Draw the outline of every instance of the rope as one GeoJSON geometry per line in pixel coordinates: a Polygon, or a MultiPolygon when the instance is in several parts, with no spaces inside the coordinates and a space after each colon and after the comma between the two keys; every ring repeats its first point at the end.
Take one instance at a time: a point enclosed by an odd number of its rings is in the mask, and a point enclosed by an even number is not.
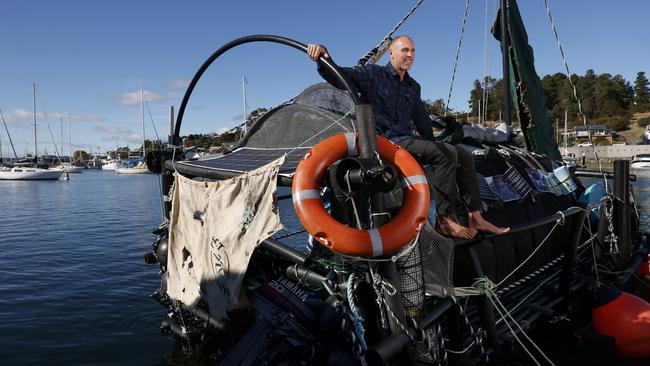
{"type": "Polygon", "coordinates": [[[497,287],[501,285],[531,259],[542,246],[546,242],[557,227],[559,225],[561,225],[559,219],[558,220],[550,231],[542,241],[524,261],[520,264],[509,274],[501,281],[497,284],[497,287]]]}
{"type": "Polygon", "coordinates": [[[273,236],[273,238],[279,240],[306,232],[305,228],[301,230],[298,230],[294,231],[278,236],[273,236]]]}
{"type": "Polygon", "coordinates": [[[353,293],[354,284],[356,277],[353,271],[348,278],[347,285],[347,294],[348,304],[350,308],[350,312],[349,316],[353,324],[354,330],[361,348],[364,352],[367,348],[364,336],[365,331],[363,318],[359,315],[356,306],[354,302],[353,293]]]}
{"type": "Polygon", "coordinates": [[[546,10],[557,44],[559,50],[567,73],[567,77],[572,88],[573,96],[577,102],[579,112],[583,120],[583,125],[587,131],[589,140],[595,157],[598,163],[600,173],[602,174],[605,182],[605,189],[609,194],[610,192],[606,176],[603,170],[602,164],[597,153],[595,145],[592,141],[592,135],[587,123],[586,117],[582,109],[582,104],[580,99],[578,96],[576,87],[572,79],[567,60],[561,44],[557,30],[550,11],[548,0],[543,0],[546,10]]]}
{"type": "MultiPolygon", "coordinates": [[[[521,333],[542,356],[550,365],[555,365],[526,333],[521,327],[518,322],[514,319],[510,313],[500,301],[496,295],[491,291],[492,289],[489,285],[489,279],[484,283],[489,286],[484,287],[486,297],[490,300],[494,307],[502,318],[508,317],[514,323],[521,333]]],[[[541,364],[528,349],[525,345],[522,340],[521,341],[508,321],[506,320],[505,324],[511,332],[513,336],[535,363],[538,366],[541,364]]]]}
{"type": "MultiPolygon", "coordinates": [[[[145,96],[144,99],[144,100],[146,108],[147,108],[150,119],[151,122],[156,136],[156,138],[159,142],[160,140],[160,138],[157,132],[156,126],[152,116],[152,114],[147,100],[145,96]]],[[[153,142],[152,144],[152,150],[153,148],[153,142]]]]}
{"type": "Polygon", "coordinates": [[[447,352],[456,354],[463,353],[467,352],[471,347],[475,345],[479,347],[480,355],[485,358],[484,361],[487,362],[488,360],[483,345],[482,332],[480,327],[475,331],[470,322],[462,306],[454,295],[449,297],[453,304],[458,310],[460,314],[463,321],[465,327],[467,327],[470,333],[470,337],[474,339],[467,348],[461,351],[454,351],[447,349],[447,352]]]}
{"type": "Polygon", "coordinates": [[[455,77],[456,72],[463,38],[465,26],[467,18],[469,6],[469,0],[466,0],[465,4],[465,8],[464,15],[461,27],[459,42],[457,47],[455,60],[454,63],[450,87],[448,95],[447,102],[445,106],[445,111],[444,116],[446,116],[449,110],[449,105],[453,88],[455,77]]]}
{"type": "Polygon", "coordinates": [[[381,310],[381,305],[383,304],[388,314],[394,321],[400,329],[409,339],[413,345],[416,341],[413,335],[409,332],[408,328],[403,324],[394,312],[393,312],[385,298],[384,293],[388,294],[388,296],[393,296],[397,293],[397,289],[389,282],[382,278],[380,274],[372,270],[372,267],[369,267],[373,283],[373,287],[376,293],[377,297],[376,301],[382,315],[382,327],[386,328],[386,324],[383,313],[381,310]]]}
{"type": "MultiPolygon", "coordinates": [[[[1,110],[0,111],[0,116],[2,119],[7,135],[8,138],[14,154],[16,161],[18,160],[18,157],[15,150],[14,145],[8,130],[7,125],[1,110]]],[[[1,151],[0,154],[1,156],[1,151]]]]}
{"type": "Polygon", "coordinates": [[[423,2],[425,0],[419,0],[411,9],[383,39],[372,49],[365,54],[358,62],[358,66],[363,66],[371,59],[383,48],[382,46],[387,42],[392,41],[392,36],[404,23],[415,11],[423,2]]]}
{"type": "Polygon", "coordinates": [[[348,170],[345,175],[345,180],[347,185],[348,191],[346,195],[346,201],[348,200],[351,202],[353,210],[357,225],[357,228],[361,229],[361,223],[360,219],[356,205],[352,192],[351,184],[349,179],[349,175],[350,171],[348,170]]]}

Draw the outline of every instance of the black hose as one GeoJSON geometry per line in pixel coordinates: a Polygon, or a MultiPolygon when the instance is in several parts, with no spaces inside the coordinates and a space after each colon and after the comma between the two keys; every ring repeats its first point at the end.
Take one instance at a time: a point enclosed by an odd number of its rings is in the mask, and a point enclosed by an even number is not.
{"type": "MultiPolygon", "coordinates": [[[[179,109],[174,132],[174,144],[178,144],[180,129],[185,109],[191,95],[196,85],[203,74],[213,62],[225,52],[235,47],[246,43],[259,42],[270,42],[283,44],[297,49],[307,53],[307,48],[304,44],[288,38],[274,35],[252,35],[236,39],[226,44],[213,53],[200,67],[191,81],[184,95],[179,109]]],[[[332,60],[326,59],[321,57],[318,61],[325,65],[337,78],[348,92],[356,105],[361,104],[359,97],[352,89],[349,83],[332,60]]]]}

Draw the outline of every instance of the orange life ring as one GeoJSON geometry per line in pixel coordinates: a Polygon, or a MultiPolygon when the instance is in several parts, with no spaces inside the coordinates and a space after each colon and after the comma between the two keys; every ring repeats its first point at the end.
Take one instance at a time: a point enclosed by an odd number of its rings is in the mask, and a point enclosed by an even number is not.
{"type": "Polygon", "coordinates": [[[418,162],[404,149],[382,137],[377,136],[377,150],[381,158],[395,165],[400,176],[403,193],[403,204],[397,215],[386,224],[374,229],[364,230],[353,228],[340,223],[327,212],[320,198],[320,186],[325,170],[342,157],[357,155],[356,134],[347,133],[333,136],[320,142],[309,151],[297,166],[292,183],[293,204],[298,217],[305,228],[317,241],[336,252],[347,255],[363,257],[374,257],[393,254],[406,245],[414,238],[421,224],[427,219],[430,201],[428,184],[424,173],[418,162]]]}

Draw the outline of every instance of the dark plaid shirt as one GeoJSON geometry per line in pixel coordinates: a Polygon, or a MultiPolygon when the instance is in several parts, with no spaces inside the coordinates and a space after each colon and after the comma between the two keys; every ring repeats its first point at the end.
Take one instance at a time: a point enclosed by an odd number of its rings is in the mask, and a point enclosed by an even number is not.
{"type": "MultiPolygon", "coordinates": [[[[421,86],[406,73],[402,82],[399,76],[390,63],[385,66],[373,65],[374,64],[349,68],[342,66],[341,71],[360,95],[362,103],[372,105],[375,118],[376,133],[395,141],[414,136],[412,122],[421,136],[428,139],[433,139],[432,124],[425,112],[424,105],[421,99],[421,86]]],[[[324,79],[337,88],[343,89],[342,85],[333,74],[319,63],[318,71],[324,79]]]]}

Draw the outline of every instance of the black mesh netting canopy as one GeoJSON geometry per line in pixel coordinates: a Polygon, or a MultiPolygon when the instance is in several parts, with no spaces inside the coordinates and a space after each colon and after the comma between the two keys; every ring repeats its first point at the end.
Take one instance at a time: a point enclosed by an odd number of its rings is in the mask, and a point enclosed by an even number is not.
{"type": "Polygon", "coordinates": [[[326,83],[320,83],[308,87],[291,101],[274,108],[267,112],[256,121],[233,152],[216,158],[195,161],[181,162],[177,163],[177,167],[185,165],[208,171],[243,172],[253,170],[270,162],[288,152],[288,157],[280,172],[282,174],[292,174],[300,159],[308,149],[323,140],[336,134],[355,131],[354,121],[355,105],[347,92],[335,88],[326,83]]]}

